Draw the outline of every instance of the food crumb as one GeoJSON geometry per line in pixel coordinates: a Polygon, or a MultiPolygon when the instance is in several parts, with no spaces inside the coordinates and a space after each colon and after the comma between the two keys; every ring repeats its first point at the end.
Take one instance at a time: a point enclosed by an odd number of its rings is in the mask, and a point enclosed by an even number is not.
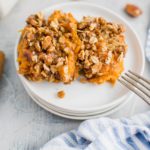
{"type": "Polygon", "coordinates": [[[57,96],[60,98],[64,98],[65,94],[66,93],[62,90],[60,91],[58,91],[57,96]]]}
{"type": "Polygon", "coordinates": [[[80,81],[82,83],[86,83],[88,81],[84,78],[81,78],[80,81]]]}
{"type": "Polygon", "coordinates": [[[127,4],[125,7],[125,12],[129,15],[133,17],[137,17],[141,15],[142,14],[142,10],[137,6],[133,4],[127,4]]]}

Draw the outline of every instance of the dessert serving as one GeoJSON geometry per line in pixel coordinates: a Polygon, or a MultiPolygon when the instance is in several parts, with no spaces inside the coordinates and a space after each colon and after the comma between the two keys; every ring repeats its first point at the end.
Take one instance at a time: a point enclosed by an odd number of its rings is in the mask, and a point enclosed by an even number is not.
{"type": "Polygon", "coordinates": [[[46,20],[42,14],[40,13],[30,16],[27,20],[27,26],[23,29],[20,41],[18,47],[18,55],[19,69],[19,73],[24,75],[28,79],[34,81],[44,80],[49,81],[56,82],[61,81],[65,83],[68,83],[74,80],[76,71],[75,62],[76,64],[76,56],[79,50],[80,46],[80,40],[77,34],[77,22],[70,13],[66,14],[59,12],[61,11],[56,11],[46,20]]]}
{"type": "Polygon", "coordinates": [[[39,13],[32,15],[27,18],[27,24],[21,32],[21,37],[18,46],[18,55],[19,73],[25,76],[28,80],[35,81],[41,81],[58,82],[69,83],[78,78],[78,76],[82,76],[86,82],[101,83],[108,81],[114,83],[118,78],[124,68],[123,65],[123,59],[126,53],[127,47],[123,33],[125,31],[123,26],[115,23],[108,22],[104,19],[99,17],[85,17],[80,21],[76,20],[71,13],[64,13],[60,11],[56,11],[47,18],[49,19],[44,18],[43,14],[39,13]]]}
{"type": "Polygon", "coordinates": [[[109,22],[102,18],[86,17],[84,17],[82,21],[78,23],[78,35],[81,41],[81,48],[78,55],[78,59],[77,64],[81,73],[87,80],[88,81],[96,83],[102,83],[106,81],[110,81],[110,82],[114,83],[124,69],[123,64],[123,59],[126,53],[127,46],[125,43],[125,39],[123,33],[125,31],[124,26],[109,22]]]}

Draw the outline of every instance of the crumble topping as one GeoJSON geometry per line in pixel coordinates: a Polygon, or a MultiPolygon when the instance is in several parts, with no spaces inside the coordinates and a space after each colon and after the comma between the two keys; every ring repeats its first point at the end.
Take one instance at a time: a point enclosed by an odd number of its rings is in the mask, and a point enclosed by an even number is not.
{"type": "Polygon", "coordinates": [[[124,69],[123,64],[123,58],[125,57],[127,46],[125,42],[125,38],[123,34],[125,30],[123,26],[119,24],[109,22],[104,19],[100,17],[85,17],[78,23],[71,13],[63,13],[60,11],[54,11],[54,13],[47,18],[49,19],[45,19],[43,14],[39,13],[32,15],[27,18],[27,24],[22,31],[20,41],[18,45],[18,53],[19,73],[25,76],[28,80],[37,81],[62,82],[66,84],[71,82],[76,79],[78,75],[82,75],[85,79],[85,81],[99,84],[108,81],[114,83],[124,69]]]}
{"type": "Polygon", "coordinates": [[[78,55],[77,64],[82,73],[82,74],[88,81],[97,83],[101,83],[105,81],[108,81],[115,82],[115,81],[123,70],[123,56],[124,58],[126,52],[127,46],[125,43],[125,41],[123,33],[125,30],[123,26],[118,24],[108,22],[104,19],[102,18],[88,17],[84,17],[82,21],[78,23],[78,35],[81,41],[81,50],[80,50],[78,55]]]}
{"type": "Polygon", "coordinates": [[[77,26],[76,21],[70,13],[66,14],[59,11],[55,11],[52,15],[50,15],[47,21],[41,13],[29,16],[27,20],[27,26],[23,29],[22,34],[18,48],[19,73],[23,74],[27,79],[34,81],[46,80],[52,82],[56,82],[60,81],[66,83],[68,83],[75,79],[75,67],[76,53],[78,52],[80,45],[80,41],[77,35],[76,31],[77,26]]]}

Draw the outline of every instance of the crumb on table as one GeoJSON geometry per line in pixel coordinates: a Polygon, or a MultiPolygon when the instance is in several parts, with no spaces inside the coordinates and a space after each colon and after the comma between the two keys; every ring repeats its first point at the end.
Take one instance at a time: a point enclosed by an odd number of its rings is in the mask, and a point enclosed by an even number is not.
{"type": "Polygon", "coordinates": [[[57,96],[60,98],[64,98],[65,94],[66,93],[62,90],[60,91],[58,91],[57,96]]]}

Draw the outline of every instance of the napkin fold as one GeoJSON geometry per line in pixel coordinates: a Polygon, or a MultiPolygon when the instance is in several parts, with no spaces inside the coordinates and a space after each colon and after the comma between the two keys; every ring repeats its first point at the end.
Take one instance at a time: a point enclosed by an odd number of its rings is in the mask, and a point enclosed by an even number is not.
{"type": "Polygon", "coordinates": [[[128,119],[126,118],[117,119],[103,118],[88,120],[83,122],[78,128],[67,133],[65,133],[53,139],[46,144],[41,150],[150,150],[150,112],[146,112],[148,113],[138,115],[128,119]]]}

